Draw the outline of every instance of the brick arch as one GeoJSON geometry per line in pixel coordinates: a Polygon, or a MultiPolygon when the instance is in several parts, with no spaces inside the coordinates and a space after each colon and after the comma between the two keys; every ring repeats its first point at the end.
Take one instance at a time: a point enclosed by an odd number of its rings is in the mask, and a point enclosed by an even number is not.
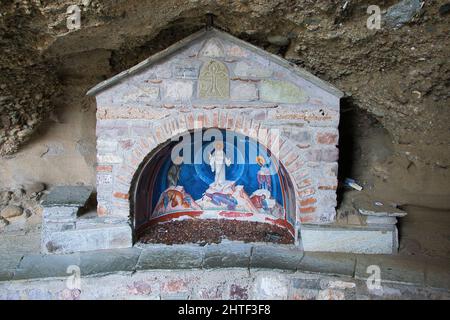
{"type": "MultiPolygon", "coordinates": [[[[176,137],[197,129],[217,128],[236,132],[243,135],[248,136],[272,151],[277,159],[284,167],[294,187],[296,218],[296,229],[300,227],[300,222],[309,221],[315,210],[313,205],[316,201],[314,197],[315,190],[312,178],[305,166],[304,152],[281,133],[264,125],[259,121],[235,112],[221,109],[213,109],[211,110],[182,113],[176,116],[171,116],[159,121],[160,125],[155,128],[149,136],[138,138],[130,150],[126,152],[129,156],[125,160],[113,174],[114,183],[112,211],[125,212],[132,214],[130,199],[133,193],[133,184],[150,154],[176,137]],[[274,153],[273,148],[279,149],[274,153]]],[[[296,241],[298,233],[296,231],[296,241]]]]}

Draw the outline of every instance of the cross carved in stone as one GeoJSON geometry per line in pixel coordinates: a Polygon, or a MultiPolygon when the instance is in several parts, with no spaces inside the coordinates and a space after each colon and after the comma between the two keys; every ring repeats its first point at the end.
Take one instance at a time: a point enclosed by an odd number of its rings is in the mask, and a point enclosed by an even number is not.
{"type": "Polygon", "coordinates": [[[223,99],[229,97],[229,78],[228,71],[225,65],[218,61],[212,60],[203,66],[200,72],[199,81],[199,98],[210,98],[223,99]]]}

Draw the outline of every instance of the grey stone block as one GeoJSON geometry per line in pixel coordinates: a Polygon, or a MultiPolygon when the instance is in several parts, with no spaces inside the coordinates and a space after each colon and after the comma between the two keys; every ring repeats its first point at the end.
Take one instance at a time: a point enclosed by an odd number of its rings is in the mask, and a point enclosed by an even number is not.
{"type": "Polygon", "coordinates": [[[19,264],[23,256],[24,255],[18,254],[2,254],[0,257],[0,281],[12,280],[15,270],[19,264]]]}
{"type": "Polygon", "coordinates": [[[296,270],[303,256],[303,251],[296,247],[264,245],[255,245],[252,254],[250,264],[251,269],[252,268],[285,269],[292,270],[296,270]]]}
{"type": "Polygon", "coordinates": [[[319,278],[313,279],[298,278],[294,278],[291,280],[291,284],[292,288],[297,289],[309,289],[320,290],[321,288],[321,282],[319,278]]]}
{"type": "Polygon", "coordinates": [[[421,9],[422,3],[420,0],[403,0],[388,8],[387,12],[383,17],[383,21],[389,26],[394,28],[398,28],[409,22],[421,9]]]}
{"type": "Polygon", "coordinates": [[[306,252],[302,260],[299,265],[298,270],[303,271],[321,273],[335,275],[342,275],[353,276],[356,262],[356,258],[352,256],[344,254],[334,253],[306,252]]]}
{"type": "Polygon", "coordinates": [[[76,218],[79,207],[77,206],[54,206],[52,207],[44,207],[43,214],[43,219],[45,223],[58,222],[67,222],[74,221],[76,218]]]}
{"type": "Polygon", "coordinates": [[[203,263],[203,268],[216,268],[239,267],[249,268],[251,251],[252,245],[250,244],[236,243],[238,244],[222,244],[215,244],[206,246],[205,251],[205,255],[203,263]]]}
{"type": "Polygon", "coordinates": [[[132,234],[131,227],[127,224],[122,225],[116,225],[104,226],[100,228],[96,228],[79,230],[74,230],[48,233],[43,235],[42,239],[41,252],[46,253],[60,254],[76,252],[97,250],[121,248],[127,248],[132,246],[132,234]]]}
{"type": "Polygon", "coordinates": [[[75,229],[75,218],[73,221],[55,222],[49,222],[44,220],[42,224],[42,232],[45,237],[45,234],[53,232],[57,232],[73,230],[75,229]]]}
{"type": "Polygon", "coordinates": [[[366,216],[366,223],[369,224],[380,224],[395,225],[397,222],[397,218],[395,217],[390,217],[376,216],[372,216],[368,215],[370,216],[366,216]]]}
{"type": "Polygon", "coordinates": [[[12,280],[14,275],[14,270],[7,270],[3,269],[1,270],[0,271],[0,282],[3,281],[5,281],[12,280]]]}
{"type": "Polygon", "coordinates": [[[57,206],[77,206],[81,207],[85,205],[86,202],[89,198],[93,190],[93,187],[83,186],[58,186],[53,188],[42,203],[42,206],[46,207],[57,206]]]}
{"type": "Polygon", "coordinates": [[[122,271],[133,271],[135,268],[142,250],[134,247],[132,248],[117,249],[107,250],[103,250],[80,253],[81,261],[81,275],[86,275],[102,273],[108,273],[122,271]]]}
{"type": "Polygon", "coordinates": [[[51,277],[62,277],[69,276],[73,273],[67,271],[69,266],[80,266],[80,256],[77,254],[70,254],[68,255],[28,255],[24,256],[15,272],[13,280],[21,279],[46,278],[51,277]]]}
{"type": "Polygon", "coordinates": [[[374,273],[367,273],[369,266],[378,266],[380,269],[381,282],[394,282],[423,285],[425,281],[425,265],[419,261],[397,256],[358,256],[355,271],[355,278],[365,280],[374,273]]]}
{"type": "Polygon", "coordinates": [[[138,270],[155,269],[184,269],[201,268],[204,254],[204,248],[199,246],[189,245],[154,245],[144,248],[139,259],[136,269],[138,270]]]}

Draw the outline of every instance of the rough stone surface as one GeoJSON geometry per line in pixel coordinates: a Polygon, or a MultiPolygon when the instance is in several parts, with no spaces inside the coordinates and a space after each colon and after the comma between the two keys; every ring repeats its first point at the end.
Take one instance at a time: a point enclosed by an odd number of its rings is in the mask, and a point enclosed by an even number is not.
{"type": "Polygon", "coordinates": [[[383,259],[383,263],[380,263],[376,256],[358,256],[355,271],[355,277],[358,279],[366,279],[372,274],[368,268],[370,266],[376,266],[380,268],[382,280],[385,282],[394,282],[423,285],[425,280],[425,265],[423,262],[410,259],[404,259],[400,260],[392,258],[383,259]]]}
{"type": "Polygon", "coordinates": [[[303,256],[303,251],[298,248],[292,247],[282,246],[260,245],[262,246],[257,246],[253,249],[250,265],[253,268],[261,268],[278,269],[295,270],[297,269],[301,260],[303,256]]]}
{"type": "Polygon", "coordinates": [[[298,270],[301,271],[307,271],[328,274],[339,274],[351,276],[354,274],[354,270],[356,259],[350,256],[347,256],[343,254],[333,253],[321,253],[305,252],[305,254],[299,265],[298,270]]]}
{"type": "Polygon", "coordinates": [[[24,186],[25,191],[27,195],[32,195],[33,193],[37,193],[42,191],[46,188],[45,184],[44,184],[40,182],[33,182],[35,183],[31,183],[24,186]]]}
{"type": "Polygon", "coordinates": [[[1,210],[0,215],[2,218],[7,219],[8,219],[20,216],[23,212],[23,208],[13,205],[9,205],[7,206],[1,210]]]}
{"type": "Polygon", "coordinates": [[[272,75],[273,71],[268,68],[254,62],[242,61],[240,61],[235,64],[233,71],[236,76],[240,77],[263,78],[269,77],[272,75]]]}
{"type": "Polygon", "coordinates": [[[81,263],[80,265],[81,275],[98,274],[106,272],[109,273],[120,271],[129,272],[134,270],[142,250],[135,248],[126,248],[124,249],[115,249],[87,252],[86,252],[81,255],[81,263]]]}
{"type": "Polygon", "coordinates": [[[202,264],[203,268],[211,268],[234,267],[241,267],[245,268],[250,266],[250,256],[252,252],[252,246],[249,244],[229,243],[231,244],[211,245],[207,245],[205,249],[204,259],[202,264]]]}
{"type": "Polygon", "coordinates": [[[260,92],[261,100],[266,101],[272,102],[287,103],[302,103],[306,101],[306,97],[301,88],[295,86],[290,83],[282,81],[267,80],[263,80],[260,88],[260,92]]]}
{"type": "Polygon", "coordinates": [[[256,278],[255,289],[254,288],[255,294],[255,298],[265,300],[284,300],[288,298],[288,282],[286,278],[278,275],[264,275],[256,278]]]}
{"type": "Polygon", "coordinates": [[[203,250],[198,250],[198,246],[180,245],[164,246],[166,245],[152,245],[144,248],[137,264],[137,270],[149,269],[151,268],[158,269],[183,268],[187,269],[200,268],[203,260],[203,250]]]}
{"type": "Polygon", "coordinates": [[[84,206],[86,202],[90,196],[92,192],[92,187],[80,186],[57,186],[52,189],[46,198],[42,203],[43,206],[76,206],[80,207],[84,206]]]}
{"type": "Polygon", "coordinates": [[[64,277],[68,275],[68,268],[71,266],[79,266],[81,261],[79,254],[74,254],[70,255],[26,255],[21,261],[14,274],[14,279],[35,278],[60,277],[64,277]]]}
{"type": "Polygon", "coordinates": [[[231,90],[230,94],[231,100],[243,101],[253,101],[258,99],[258,90],[255,84],[253,83],[238,81],[233,81],[231,84],[231,90]]]}
{"type": "Polygon", "coordinates": [[[398,28],[409,22],[422,8],[422,1],[418,0],[404,0],[390,7],[389,7],[387,11],[383,17],[385,22],[388,26],[398,28]]]}

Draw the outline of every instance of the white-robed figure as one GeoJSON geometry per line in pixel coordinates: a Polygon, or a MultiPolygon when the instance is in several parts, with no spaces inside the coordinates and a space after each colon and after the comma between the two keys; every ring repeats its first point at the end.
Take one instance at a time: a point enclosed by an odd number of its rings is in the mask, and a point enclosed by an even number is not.
{"type": "Polygon", "coordinates": [[[214,152],[209,154],[209,163],[211,167],[211,171],[215,173],[215,177],[214,181],[213,186],[222,186],[226,180],[225,175],[225,166],[229,166],[231,164],[231,160],[227,157],[223,150],[224,146],[223,141],[217,141],[214,145],[214,152]]]}

